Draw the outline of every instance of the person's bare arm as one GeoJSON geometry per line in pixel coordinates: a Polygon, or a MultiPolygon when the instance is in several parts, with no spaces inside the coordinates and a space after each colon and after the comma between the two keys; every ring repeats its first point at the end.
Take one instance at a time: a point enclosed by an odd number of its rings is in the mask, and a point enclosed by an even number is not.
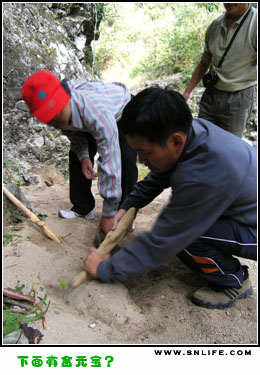
{"type": "Polygon", "coordinates": [[[189,99],[191,93],[201,80],[203,76],[207,71],[209,67],[209,65],[202,65],[200,61],[196,68],[189,83],[188,84],[183,94],[184,97],[186,101],[189,99]]]}

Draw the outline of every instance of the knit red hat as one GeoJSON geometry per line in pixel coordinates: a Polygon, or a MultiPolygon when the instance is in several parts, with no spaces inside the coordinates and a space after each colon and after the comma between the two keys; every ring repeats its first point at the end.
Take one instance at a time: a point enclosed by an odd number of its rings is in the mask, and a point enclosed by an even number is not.
{"type": "Polygon", "coordinates": [[[70,99],[69,95],[61,85],[60,80],[54,75],[48,71],[42,70],[28,77],[27,81],[25,83],[22,88],[22,96],[24,100],[29,108],[30,112],[42,122],[47,123],[51,121],[68,103],[70,99]]]}

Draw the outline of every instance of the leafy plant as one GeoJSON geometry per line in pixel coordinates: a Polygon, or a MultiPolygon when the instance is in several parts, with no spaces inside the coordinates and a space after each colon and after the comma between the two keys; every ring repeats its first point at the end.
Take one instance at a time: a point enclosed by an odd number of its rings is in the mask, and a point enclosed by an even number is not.
{"type": "Polygon", "coordinates": [[[23,236],[9,233],[4,233],[3,236],[3,242],[4,246],[8,245],[9,244],[15,240],[15,239],[20,238],[23,236]]]}
{"type": "Polygon", "coordinates": [[[146,79],[152,80],[177,73],[181,73],[183,85],[187,82],[199,60],[203,49],[205,32],[208,25],[224,11],[223,5],[219,3],[105,3],[103,20],[100,25],[100,39],[95,42],[96,62],[102,79],[109,79],[111,75],[115,75],[126,83],[131,82],[136,83],[146,79]]]}
{"type": "Polygon", "coordinates": [[[38,297],[35,291],[33,287],[29,294],[25,294],[21,291],[25,288],[24,284],[20,285],[20,281],[18,279],[17,284],[15,289],[9,288],[4,288],[3,293],[3,334],[7,335],[12,332],[17,330],[27,328],[27,323],[42,319],[44,328],[46,328],[45,315],[48,310],[50,302],[48,304],[45,311],[43,307],[46,303],[47,297],[46,293],[43,298],[38,297]],[[31,295],[33,292],[34,296],[31,295]],[[37,297],[39,300],[37,302],[37,297]]]}
{"type": "Polygon", "coordinates": [[[47,55],[56,54],[56,48],[54,47],[50,47],[47,52],[49,54],[47,55]]]}
{"type": "Polygon", "coordinates": [[[66,289],[67,291],[69,287],[69,283],[63,279],[59,279],[59,286],[65,293],[66,289]]]}
{"type": "Polygon", "coordinates": [[[21,292],[25,287],[25,284],[20,285],[20,279],[19,281],[18,279],[17,284],[15,288],[16,290],[21,292]]]}
{"type": "Polygon", "coordinates": [[[198,8],[204,8],[210,13],[215,11],[216,9],[218,12],[219,8],[219,3],[197,3],[198,8]]]}

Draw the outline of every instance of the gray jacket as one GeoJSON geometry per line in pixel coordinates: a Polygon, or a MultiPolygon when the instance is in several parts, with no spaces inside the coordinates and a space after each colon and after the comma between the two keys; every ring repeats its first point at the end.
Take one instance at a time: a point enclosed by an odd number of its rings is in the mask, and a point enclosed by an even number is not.
{"type": "Polygon", "coordinates": [[[161,174],[149,173],[145,179],[136,184],[134,191],[128,196],[121,207],[125,209],[132,207],[141,208],[148,204],[166,188],[172,187],[172,196],[167,206],[163,209],[151,231],[142,233],[109,259],[101,263],[98,268],[98,272],[100,279],[107,282],[118,281],[125,281],[134,276],[156,267],[176,255],[206,232],[221,215],[245,225],[256,235],[257,215],[257,154],[256,150],[240,138],[226,131],[203,119],[194,119],[182,155],[177,164],[171,171],[161,174]]]}

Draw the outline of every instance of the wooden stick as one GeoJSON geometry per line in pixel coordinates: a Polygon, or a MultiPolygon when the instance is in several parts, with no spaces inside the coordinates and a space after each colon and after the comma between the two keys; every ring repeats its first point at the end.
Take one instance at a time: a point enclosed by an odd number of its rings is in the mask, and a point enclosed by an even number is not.
{"type": "Polygon", "coordinates": [[[3,186],[3,191],[4,193],[7,197],[9,199],[19,208],[30,218],[32,222],[39,226],[42,231],[50,238],[54,241],[58,243],[62,242],[47,228],[46,224],[42,221],[34,214],[28,209],[13,195],[4,187],[3,186]]]}
{"type": "MultiPolygon", "coordinates": [[[[114,231],[110,231],[106,236],[104,240],[101,244],[98,249],[102,254],[108,254],[121,240],[126,234],[130,228],[135,218],[136,210],[133,206],[125,214],[119,222],[117,227],[114,231]]],[[[84,269],[74,277],[69,283],[70,288],[74,289],[84,282],[87,278],[87,273],[84,269]]]]}

